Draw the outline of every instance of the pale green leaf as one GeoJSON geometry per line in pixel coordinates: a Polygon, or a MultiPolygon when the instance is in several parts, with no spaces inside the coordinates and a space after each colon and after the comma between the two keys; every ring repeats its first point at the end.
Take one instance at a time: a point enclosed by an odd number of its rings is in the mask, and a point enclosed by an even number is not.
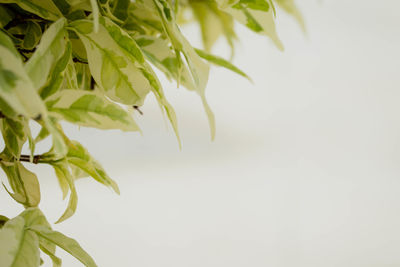
{"type": "Polygon", "coordinates": [[[67,155],[67,159],[70,164],[81,169],[88,174],[97,181],[107,186],[110,186],[118,195],[120,192],[118,186],[115,181],[110,178],[101,166],[88,152],[81,144],[73,140],[67,155]]]}
{"type": "Polygon", "coordinates": [[[68,237],[59,232],[50,230],[46,228],[39,226],[34,226],[30,228],[30,229],[37,233],[41,237],[55,244],[69,253],[81,262],[88,267],[93,267],[97,266],[93,259],[89,256],[75,240],[68,237]]]}
{"type": "Polygon", "coordinates": [[[210,52],[213,46],[220,36],[224,35],[233,52],[233,41],[236,37],[233,28],[234,28],[233,21],[232,17],[219,9],[215,1],[204,2],[195,0],[190,0],[189,2],[196,18],[200,26],[204,48],[208,52],[210,52]]]}
{"type": "Polygon", "coordinates": [[[284,49],[283,45],[278,36],[276,31],[275,24],[275,12],[273,4],[270,0],[244,0],[236,1],[233,3],[229,3],[225,0],[216,0],[222,10],[233,16],[236,20],[245,25],[250,29],[257,33],[265,35],[271,38],[274,43],[280,50],[284,49]]]}
{"type": "Polygon", "coordinates": [[[136,62],[131,60],[126,54],[119,44],[114,40],[103,24],[104,19],[102,17],[98,33],[92,31],[93,25],[92,21],[86,20],[73,21],[70,25],[79,35],[85,46],[91,73],[96,83],[105,93],[108,97],[117,102],[128,105],[142,105],[146,96],[151,88],[150,84],[140,69],[140,65],[136,62]]]}
{"type": "Polygon", "coordinates": [[[63,82],[65,77],[65,74],[68,64],[71,60],[72,49],[71,46],[70,42],[67,42],[66,48],[63,55],[59,58],[55,64],[53,69],[51,71],[49,79],[45,86],[40,89],[39,93],[43,100],[58,91],[62,85],[63,82]]]}
{"type": "MultiPolygon", "coordinates": [[[[59,257],[55,256],[55,254],[56,253],[52,252],[45,247],[41,245],[39,246],[40,250],[44,252],[45,254],[49,256],[53,263],[53,267],[61,267],[62,265],[62,261],[59,257]]],[[[45,240],[48,242],[50,241],[45,240]]],[[[54,245],[53,243],[50,244],[54,245]]]]}
{"type": "Polygon", "coordinates": [[[11,154],[16,158],[20,156],[23,145],[26,141],[30,133],[30,129],[28,124],[28,120],[22,117],[17,117],[12,119],[10,118],[3,118],[0,122],[0,127],[1,131],[4,141],[6,147],[11,154]]]}
{"type": "Polygon", "coordinates": [[[68,164],[67,161],[63,160],[50,164],[52,165],[59,180],[61,185],[62,181],[66,182],[68,185],[71,192],[69,202],[67,208],[63,214],[57,221],[56,223],[59,223],[67,219],[72,216],[75,212],[77,207],[78,198],[77,193],[75,187],[74,180],[68,168],[68,164]]]}
{"type": "Polygon", "coordinates": [[[31,81],[25,71],[21,60],[17,51],[14,47],[11,40],[4,33],[0,31],[0,96],[3,102],[9,107],[3,110],[4,104],[1,105],[2,111],[6,116],[15,116],[16,113],[31,118],[35,118],[40,115],[44,116],[46,112],[45,106],[36,91],[35,91],[31,81]]]}
{"type": "Polygon", "coordinates": [[[33,207],[37,206],[40,201],[40,189],[38,180],[35,174],[28,170],[18,161],[12,163],[12,158],[9,157],[9,161],[7,162],[3,160],[0,163],[0,165],[7,176],[10,185],[14,193],[9,192],[12,197],[18,202],[26,206],[33,207]]]}
{"type": "Polygon", "coordinates": [[[164,0],[153,0],[154,7],[158,12],[164,27],[166,34],[170,40],[172,45],[176,51],[180,51],[177,55],[179,59],[180,52],[184,55],[197,93],[198,93],[202,101],[209,122],[211,134],[211,138],[214,139],[215,135],[215,118],[207,102],[205,94],[205,88],[208,81],[209,69],[209,65],[204,62],[197,54],[194,49],[181,33],[175,20],[174,14],[168,2],[164,0]]]}
{"type": "Polygon", "coordinates": [[[24,218],[26,226],[28,227],[36,225],[38,225],[46,227],[49,229],[51,229],[51,227],[49,223],[44,215],[40,209],[36,207],[32,207],[26,209],[21,213],[17,216],[20,216],[24,218]]]}
{"type": "Polygon", "coordinates": [[[228,61],[218,56],[213,55],[208,53],[204,51],[199,49],[195,49],[196,52],[199,56],[213,64],[217,65],[218,66],[223,67],[232,71],[250,80],[251,82],[251,80],[246,73],[245,73],[234,65],[228,61]]]}
{"type": "Polygon", "coordinates": [[[161,38],[157,38],[148,36],[136,36],[136,41],[141,48],[147,60],[151,62],[154,66],[160,70],[166,75],[169,80],[173,79],[185,87],[190,90],[195,90],[195,86],[191,76],[190,72],[185,64],[178,63],[176,55],[174,50],[170,46],[167,40],[161,38]]]}
{"type": "MultiPolygon", "coordinates": [[[[44,120],[40,121],[42,128],[43,126],[46,130],[45,129],[43,133],[44,135],[46,134],[45,130],[51,134],[53,143],[52,150],[53,157],[60,159],[64,157],[67,154],[68,150],[67,144],[65,142],[64,134],[61,128],[57,122],[55,118],[49,116],[44,120]]],[[[38,138],[42,138],[39,135],[38,138]]]]}
{"type": "Polygon", "coordinates": [[[128,112],[118,105],[106,99],[104,96],[97,92],[78,90],[61,90],[48,99],[46,102],[49,113],[57,118],[64,119],[70,122],[78,125],[103,129],[120,129],[124,131],[136,131],[140,130],[128,112]]]}
{"type": "MultiPolygon", "coordinates": [[[[25,219],[25,223],[26,227],[39,226],[43,227],[51,231],[51,227],[49,223],[43,213],[37,208],[28,208],[19,215],[19,217],[21,217],[25,219]]],[[[57,257],[55,256],[56,248],[55,244],[39,236],[39,245],[40,249],[50,257],[53,263],[53,267],[56,267],[61,266],[61,260],[57,257]]]]}
{"type": "Polygon", "coordinates": [[[179,144],[180,140],[178,131],[176,115],[174,110],[171,105],[167,100],[165,96],[161,85],[156,75],[150,65],[145,61],[145,57],[141,49],[134,39],[125,32],[119,27],[110,20],[106,18],[102,22],[102,23],[109,33],[115,42],[118,43],[121,48],[125,53],[133,62],[137,62],[137,66],[147,80],[151,87],[150,88],[154,94],[160,106],[164,109],[177,137],[179,144]]]}
{"type": "Polygon", "coordinates": [[[39,243],[39,239],[35,232],[31,231],[26,228],[26,222],[22,217],[18,216],[18,217],[8,220],[0,230],[0,262],[2,267],[38,267],[40,262],[39,243]]]}
{"type": "Polygon", "coordinates": [[[37,90],[41,87],[47,82],[48,76],[51,71],[55,66],[59,58],[63,56],[66,45],[65,35],[66,33],[65,29],[66,19],[62,18],[55,22],[45,31],[37,48],[32,56],[25,65],[25,69],[32,81],[34,86],[37,90]]]}

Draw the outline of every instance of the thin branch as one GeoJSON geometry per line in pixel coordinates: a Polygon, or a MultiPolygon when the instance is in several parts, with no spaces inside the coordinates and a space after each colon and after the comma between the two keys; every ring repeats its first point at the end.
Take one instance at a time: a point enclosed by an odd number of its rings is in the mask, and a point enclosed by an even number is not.
{"type": "Polygon", "coordinates": [[[40,157],[41,159],[40,155],[34,155],[33,158],[32,162],[31,161],[31,156],[29,155],[20,155],[19,161],[25,162],[29,162],[31,163],[37,164],[40,163],[40,157]]]}
{"type": "MultiPolygon", "coordinates": [[[[42,163],[49,163],[46,161],[41,160],[41,155],[34,155],[33,158],[32,162],[30,159],[31,159],[30,155],[20,155],[19,159],[17,160],[21,162],[26,162],[35,164],[42,163]]],[[[1,159],[0,157],[0,161],[3,161],[2,157],[1,159]]]]}
{"type": "Polygon", "coordinates": [[[133,108],[138,111],[140,115],[144,115],[144,114],[139,108],[139,106],[134,105],[133,108]]]}

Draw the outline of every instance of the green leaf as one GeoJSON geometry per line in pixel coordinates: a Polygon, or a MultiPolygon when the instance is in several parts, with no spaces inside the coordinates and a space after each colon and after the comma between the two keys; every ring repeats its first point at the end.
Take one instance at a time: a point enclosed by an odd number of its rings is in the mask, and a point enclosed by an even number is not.
{"type": "Polygon", "coordinates": [[[57,20],[58,18],[62,16],[62,14],[52,0],[0,0],[0,3],[15,3],[20,7],[25,10],[38,16],[48,20],[53,21],[57,20]]]}
{"type": "Polygon", "coordinates": [[[233,28],[233,20],[231,16],[220,10],[215,2],[209,1],[205,2],[193,0],[189,1],[189,2],[196,18],[200,26],[204,47],[207,52],[210,52],[212,47],[219,38],[220,36],[224,35],[233,51],[233,41],[236,37],[233,28]]]}
{"type": "Polygon", "coordinates": [[[25,69],[32,81],[35,88],[38,89],[43,86],[46,82],[49,74],[54,67],[57,63],[58,59],[63,56],[66,45],[65,34],[66,32],[64,28],[66,22],[66,18],[61,18],[52,24],[44,33],[41,39],[40,43],[32,56],[25,65],[25,69]]]}
{"type": "Polygon", "coordinates": [[[131,60],[126,54],[119,44],[114,40],[103,24],[104,19],[100,19],[100,25],[98,33],[92,32],[93,24],[90,20],[80,20],[72,22],[70,25],[78,34],[85,46],[91,73],[96,83],[105,93],[109,97],[113,100],[126,105],[142,105],[146,96],[151,89],[148,81],[140,69],[140,65],[136,62],[131,60]]]}
{"type": "Polygon", "coordinates": [[[149,60],[154,66],[160,70],[166,75],[169,80],[173,79],[185,87],[190,90],[196,90],[195,86],[191,77],[190,72],[185,64],[181,65],[178,61],[174,50],[170,46],[167,40],[161,38],[157,38],[148,36],[136,36],[136,41],[141,48],[147,60],[149,60]]]}
{"type": "Polygon", "coordinates": [[[23,42],[22,43],[23,48],[28,50],[32,50],[39,42],[42,35],[42,32],[40,26],[37,22],[33,21],[28,21],[27,23],[27,27],[23,42]]]}
{"type": "Polygon", "coordinates": [[[25,209],[22,213],[21,213],[17,216],[20,216],[24,218],[26,226],[28,227],[38,225],[51,229],[51,227],[49,223],[44,215],[40,209],[36,207],[33,207],[25,209]]]}
{"type": "Polygon", "coordinates": [[[180,141],[177,124],[177,120],[175,112],[171,105],[167,100],[165,96],[161,85],[156,75],[150,65],[145,61],[145,57],[141,49],[134,39],[132,38],[117,25],[110,20],[105,18],[101,22],[115,42],[118,43],[125,54],[130,58],[132,62],[136,62],[138,68],[142,73],[147,80],[151,87],[150,88],[154,94],[160,106],[164,109],[171,124],[173,129],[180,145],[180,141]]]}
{"type": "Polygon", "coordinates": [[[271,38],[274,43],[280,50],[284,49],[283,45],[278,36],[276,31],[275,24],[275,12],[273,4],[270,0],[243,0],[237,1],[233,3],[226,3],[226,0],[216,0],[222,10],[233,16],[236,20],[245,25],[250,29],[257,33],[265,35],[271,38]]]}
{"type": "Polygon", "coordinates": [[[207,102],[205,94],[205,88],[208,81],[209,69],[209,65],[204,62],[197,54],[194,49],[181,33],[176,23],[174,14],[168,2],[164,0],[153,0],[154,7],[158,12],[164,27],[166,34],[170,40],[172,45],[176,51],[181,51],[177,53],[178,61],[180,52],[184,55],[196,90],[202,100],[203,106],[207,115],[210,127],[211,137],[213,140],[215,136],[215,118],[207,102]]]}
{"type": "Polygon", "coordinates": [[[68,168],[68,164],[66,160],[62,160],[51,164],[52,165],[59,180],[61,186],[61,183],[67,183],[68,186],[71,191],[70,199],[67,208],[63,214],[55,223],[59,223],[67,219],[72,216],[75,212],[77,207],[78,198],[74,183],[74,180],[70,173],[69,169],[68,168]]]}
{"type": "Polygon", "coordinates": [[[52,68],[51,74],[47,83],[39,92],[43,100],[58,91],[62,85],[63,82],[65,77],[65,72],[67,68],[68,64],[71,60],[71,56],[72,52],[71,43],[67,42],[66,48],[63,55],[59,58],[55,64],[53,70],[52,68]]]}
{"type": "Polygon", "coordinates": [[[0,122],[0,127],[1,131],[4,141],[6,147],[11,154],[16,158],[20,156],[23,145],[27,139],[30,134],[30,130],[28,120],[22,117],[18,117],[13,119],[7,118],[3,118],[0,122]]]}
{"type": "Polygon", "coordinates": [[[71,164],[87,173],[97,181],[107,186],[110,186],[118,195],[120,192],[118,186],[115,181],[110,178],[101,166],[88,152],[81,144],[75,141],[72,141],[69,151],[67,155],[67,161],[71,164]]]}
{"type": "Polygon", "coordinates": [[[39,226],[35,226],[28,228],[37,233],[41,237],[55,244],[69,253],[81,262],[88,267],[93,267],[97,266],[93,259],[89,256],[75,240],[68,237],[59,232],[50,230],[46,228],[39,226]]]}
{"type": "Polygon", "coordinates": [[[116,17],[123,21],[124,21],[127,19],[128,15],[129,6],[131,2],[130,0],[115,0],[114,2],[113,13],[116,17]]]}
{"type": "Polygon", "coordinates": [[[4,151],[3,154],[3,159],[0,163],[0,165],[7,176],[10,185],[14,193],[12,193],[8,190],[9,194],[18,202],[26,206],[30,207],[34,207],[38,205],[40,201],[40,189],[38,180],[35,174],[28,170],[18,161],[12,163],[12,159],[8,156],[8,162],[4,160],[4,151]]]}
{"type": "Polygon", "coordinates": [[[51,134],[53,143],[52,150],[53,157],[60,159],[64,157],[67,154],[68,150],[67,144],[65,142],[65,136],[60,126],[57,122],[55,118],[49,116],[44,120],[39,121],[41,125],[44,129],[39,133],[38,139],[45,138],[47,133],[46,132],[46,131],[51,134]],[[39,134],[43,134],[42,136],[39,134]]]}
{"type": "Polygon", "coordinates": [[[1,267],[15,267],[19,266],[28,267],[35,267],[39,266],[40,260],[39,245],[39,241],[38,237],[35,232],[31,231],[26,228],[26,221],[21,217],[19,216],[6,222],[4,226],[0,230],[0,251],[1,267]]]}
{"type": "Polygon", "coordinates": [[[51,115],[60,119],[64,119],[72,123],[77,124],[82,126],[93,127],[101,129],[120,129],[124,131],[139,131],[138,127],[128,112],[118,105],[108,100],[98,92],[94,92],[78,90],[61,90],[46,101],[47,107],[51,115]]]}
{"type": "MultiPolygon", "coordinates": [[[[45,247],[41,245],[40,246],[40,250],[44,252],[45,254],[49,256],[53,263],[53,267],[61,267],[62,265],[62,260],[56,256],[55,256],[54,252],[52,252],[45,247]]],[[[51,244],[55,245],[52,243],[51,243],[51,244]]],[[[47,242],[49,242],[48,240],[47,242]]]]}
{"type": "MultiPolygon", "coordinates": [[[[44,215],[39,208],[28,208],[18,216],[24,218],[26,223],[26,227],[38,226],[43,227],[51,231],[51,227],[49,223],[44,215]]],[[[60,259],[54,255],[56,251],[56,247],[55,244],[39,236],[39,245],[40,249],[50,257],[53,263],[53,267],[61,266],[61,259],[60,259]]]]}
{"type": "Polygon", "coordinates": [[[246,78],[251,81],[247,74],[246,74],[241,70],[228,61],[222,58],[208,53],[204,51],[199,49],[195,49],[196,53],[201,57],[206,60],[218,66],[223,67],[232,71],[246,78]]]}
{"type": "Polygon", "coordinates": [[[44,116],[46,112],[45,106],[36,91],[35,91],[31,81],[25,71],[19,55],[8,36],[0,31],[0,52],[1,56],[0,61],[0,95],[1,103],[0,107],[5,116],[12,117],[18,114],[31,118],[35,118],[40,115],[44,116]]]}

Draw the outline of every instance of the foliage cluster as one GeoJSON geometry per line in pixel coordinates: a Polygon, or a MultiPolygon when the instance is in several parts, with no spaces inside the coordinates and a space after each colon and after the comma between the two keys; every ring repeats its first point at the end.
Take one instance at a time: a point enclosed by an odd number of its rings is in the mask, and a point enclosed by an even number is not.
{"type": "Polygon", "coordinates": [[[232,48],[235,40],[234,21],[240,22],[256,33],[268,36],[279,49],[284,49],[275,29],[275,3],[293,16],[303,25],[301,17],[292,0],[244,0],[50,0],[0,0],[0,128],[5,147],[0,156],[0,165],[8,182],[3,188],[17,202],[24,206],[25,210],[15,218],[0,217],[0,267],[35,267],[43,263],[41,253],[47,254],[55,266],[61,266],[61,259],[55,255],[56,245],[70,253],[86,266],[96,266],[95,262],[79,245],[76,241],[54,230],[38,207],[40,200],[39,179],[23,164],[47,164],[53,167],[64,197],[69,197],[68,205],[56,223],[60,223],[74,214],[78,199],[75,186],[75,179],[89,177],[119,193],[119,188],[102,167],[79,142],[70,139],[63,131],[59,121],[65,121],[81,126],[102,129],[119,129],[123,131],[138,131],[139,127],[131,116],[130,109],[141,107],[147,95],[153,94],[170,123],[179,141],[179,136],[175,111],[166,98],[158,78],[153,69],[158,69],[169,79],[199,94],[209,121],[212,139],[215,134],[214,116],[206,100],[205,90],[209,74],[210,64],[219,65],[247,77],[242,71],[224,59],[211,54],[211,48],[219,37],[224,36],[232,48]],[[192,21],[200,25],[204,49],[194,48],[182,34],[178,25],[192,21]],[[52,146],[48,152],[35,155],[35,148],[46,138],[51,138],[52,146]],[[36,137],[31,135],[31,124],[38,124],[42,129],[36,137]],[[21,155],[24,144],[31,153],[21,155]]]}

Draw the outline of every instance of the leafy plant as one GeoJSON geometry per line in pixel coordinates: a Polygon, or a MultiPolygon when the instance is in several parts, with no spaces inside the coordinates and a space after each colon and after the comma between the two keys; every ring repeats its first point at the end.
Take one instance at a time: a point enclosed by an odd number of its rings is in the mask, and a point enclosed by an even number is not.
{"type": "MultiPolygon", "coordinates": [[[[222,35],[233,49],[235,39],[234,20],[240,22],[256,33],[268,36],[279,49],[284,49],[275,29],[275,8],[272,0],[189,0],[183,1],[145,0],[0,0],[0,129],[5,145],[0,157],[0,165],[8,180],[8,186],[3,184],[4,188],[12,198],[27,209],[12,220],[0,215],[0,266],[15,266],[33,267],[42,264],[41,252],[49,256],[55,266],[61,266],[61,259],[54,254],[57,246],[67,251],[87,266],[97,266],[92,258],[72,239],[54,230],[38,207],[40,200],[39,179],[24,164],[47,164],[53,167],[64,197],[69,196],[68,206],[56,223],[60,223],[73,215],[77,207],[78,198],[74,183],[77,178],[90,177],[119,193],[119,188],[102,167],[79,142],[70,139],[64,133],[59,121],[66,121],[80,126],[127,131],[139,131],[138,127],[128,110],[140,107],[149,93],[153,94],[169,120],[179,142],[179,136],[175,111],[166,98],[154,68],[161,70],[167,78],[198,94],[201,99],[210,124],[211,138],[215,136],[214,116],[206,100],[205,91],[211,64],[224,67],[247,78],[246,74],[223,58],[211,54],[211,48],[222,35]],[[179,24],[196,21],[200,26],[205,50],[193,47],[180,31],[179,24]],[[35,149],[45,138],[52,138],[52,148],[44,154],[35,154],[35,149]],[[32,136],[30,128],[33,122],[41,126],[41,131],[36,137],[32,136]],[[20,153],[27,142],[30,152],[26,155],[20,153]]],[[[292,0],[275,0],[275,3],[294,16],[303,27],[301,17],[292,0]]]]}

